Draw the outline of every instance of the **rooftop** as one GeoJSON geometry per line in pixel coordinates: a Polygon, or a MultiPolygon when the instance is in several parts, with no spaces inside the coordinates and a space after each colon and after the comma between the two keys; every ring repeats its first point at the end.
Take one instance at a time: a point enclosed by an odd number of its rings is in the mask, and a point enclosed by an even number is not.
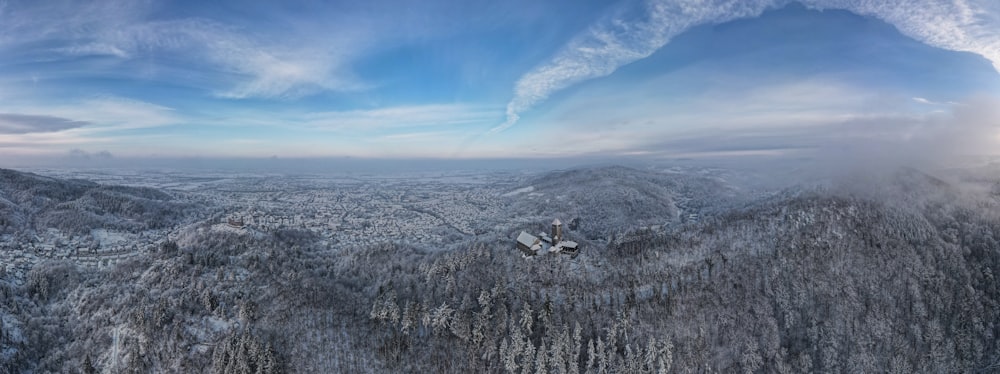
{"type": "Polygon", "coordinates": [[[526,232],[522,231],[517,238],[517,242],[525,245],[529,247],[533,246],[538,239],[538,238],[526,232]]]}

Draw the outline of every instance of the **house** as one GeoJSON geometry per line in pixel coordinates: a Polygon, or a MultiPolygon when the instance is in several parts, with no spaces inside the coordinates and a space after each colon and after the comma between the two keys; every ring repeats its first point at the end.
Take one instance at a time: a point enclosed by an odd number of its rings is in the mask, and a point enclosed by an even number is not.
{"type": "Polygon", "coordinates": [[[551,233],[540,232],[538,236],[529,234],[525,231],[521,231],[516,240],[516,247],[523,252],[525,256],[533,256],[541,253],[545,253],[549,252],[566,254],[575,257],[579,252],[579,244],[574,241],[564,240],[564,235],[562,229],[562,224],[559,219],[555,219],[552,223],[551,228],[551,233]]]}
{"type": "Polygon", "coordinates": [[[556,252],[574,257],[579,253],[579,244],[574,241],[560,241],[551,251],[556,252]]]}
{"type": "Polygon", "coordinates": [[[541,243],[541,239],[525,232],[523,230],[519,235],[517,239],[517,248],[519,249],[527,255],[532,255],[536,254],[542,247],[541,243]]]}
{"type": "Polygon", "coordinates": [[[244,223],[243,219],[241,218],[233,219],[235,218],[231,218],[227,221],[228,225],[234,228],[243,228],[245,224],[244,223]]]}

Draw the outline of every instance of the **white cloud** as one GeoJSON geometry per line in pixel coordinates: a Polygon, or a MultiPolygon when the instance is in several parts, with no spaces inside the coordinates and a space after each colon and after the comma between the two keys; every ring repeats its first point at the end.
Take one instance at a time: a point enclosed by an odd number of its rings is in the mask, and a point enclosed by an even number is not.
{"type": "Polygon", "coordinates": [[[97,124],[101,124],[103,129],[123,129],[155,127],[179,123],[180,119],[172,108],[137,100],[117,97],[105,97],[85,101],[78,107],[63,109],[68,113],[79,112],[74,118],[83,118],[97,124]]]}
{"type": "Polygon", "coordinates": [[[958,105],[959,103],[952,101],[942,102],[938,102],[934,101],[921,97],[913,97],[912,100],[918,103],[926,105],[938,106],[945,105],[958,105]]]}
{"type": "Polygon", "coordinates": [[[330,130],[364,130],[368,131],[382,129],[449,126],[476,124],[482,124],[495,119],[495,108],[453,104],[439,105],[403,106],[366,110],[358,110],[310,113],[303,116],[299,122],[308,127],[330,130]]]}
{"type": "Polygon", "coordinates": [[[77,102],[40,107],[11,105],[0,106],[0,111],[20,113],[15,119],[34,119],[35,127],[46,126],[52,131],[0,131],[0,152],[7,155],[26,154],[59,154],[71,148],[107,147],[139,148],[134,144],[149,137],[148,135],[122,135],[116,131],[164,126],[181,123],[181,118],[170,108],[142,101],[118,97],[107,96],[87,99],[77,102]],[[42,125],[39,121],[57,122],[53,124],[42,125]]]}
{"type": "Polygon", "coordinates": [[[117,130],[157,127],[180,123],[183,119],[171,108],[138,100],[112,96],[105,96],[91,98],[72,103],[53,105],[47,105],[43,107],[14,105],[0,107],[0,110],[32,116],[63,118],[74,123],[84,123],[86,126],[79,126],[59,132],[75,134],[96,133],[117,130]]]}
{"type": "Polygon", "coordinates": [[[116,45],[103,42],[94,42],[89,44],[75,45],[57,49],[57,51],[76,56],[112,56],[124,59],[130,58],[132,56],[127,51],[123,50],[116,45]]]}
{"type": "MultiPolygon", "coordinates": [[[[514,94],[506,109],[506,121],[488,131],[493,134],[513,126],[524,112],[545,100],[554,93],[584,81],[609,75],[624,65],[647,57],[666,44],[674,37],[692,27],[703,24],[720,23],[741,18],[759,16],[765,9],[786,5],[789,0],[647,0],[642,3],[641,16],[636,20],[632,9],[624,9],[592,26],[577,36],[547,61],[522,76],[516,83],[514,94]]],[[[935,47],[976,53],[990,60],[1000,72],[1000,11],[993,0],[802,0],[807,6],[817,9],[844,9],[860,14],[876,17],[896,26],[904,34],[935,47]]]]}
{"type": "Polygon", "coordinates": [[[34,148],[41,152],[51,152],[53,151],[62,152],[72,147],[86,147],[88,146],[113,144],[117,141],[120,142],[122,138],[109,137],[81,136],[78,130],[69,130],[60,132],[42,133],[16,134],[0,134],[0,148],[6,153],[12,148],[34,148]]]}
{"type": "Polygon", "coordinates": [[[378,140],[403,144],[412,144],[416,142],[425,143],[429,144],[434,143],[440,144],[445,143],[455,143],[456,135],[460,135],[453,131],[427,131],[425,132],[413,132],[395,133],[379,137],[378,140]]]}
{"type": "MultiPolygon", "coordinates": [[[[852,129],[859,136],[873,135],[881,129],[879,120],[911,118],[909,97],[894,91],[874,90],[843,83],[834,78],[792,79],[744,84],[735,76],[721,76],[725,84],[710,85],[684,95],[664,93],[662,87],[680,85],[694,73],[688,68],[640,83],[630,85],[628,92],[616,92],[616,86],[598,86],[569,94],[538,119],[548,125],[539,134],[518,142],[523,146],[537,139],[540,146],[556,137],[561,144],[572,144],[572,147],[555,147],[552,151],[569,155],[591,152],[603,154],[642,151],[664,153],[729,150],[791,148],[814,145],[817,139],[833,139],[840,135],[838,123],[864,123],[871,126],[852,129]]],[[[502,134],[496,138],[517,136],[512,132],[502,134]]]]}
{"type": "Polygon", "coordinates": [[[174,53],[180,58],[190,59],[193,64],[205,63],[233,76],[234,86],[215,92],[218,96],[237,99],[254,97],[275,98],[295,98],[326,90],[339,91],[356,90],[366,87],[344,68],[346,58],[342,53],[334,52],[334,48],[345,50],[344,45],[332,37],[323,47],[308,41],[298,44],[294,42],[283,45],[265,45],[237,29],[213,21],[201,19],[184,19],[179,20],[137,23],[122,31],[110,34],[106,39],[80,48],[100,51],[106,49],[108,53],[119,57],[136,55],[146,51],[164,51],[174,53]]]}
{"type": "Polygon", "coordinates": [[[610,95],[599,87],[584,93],[570,94],[542,118],[549,126],[531,139],[550,139],[558,137],[561,143],[575,146],[555,150],[566,156],[590,153],[619,154],[642,152],[664,156],[678,157],[717,152],[791,152],[832,158],[849,156],[850,161],[862,162],[862,158],[848,154],[852,152],[897,160],[920,161],[946,160],[963,155],[995,154],[1000,147],[1000,101],[995,97],[965,97],[958,102],[932,103],[938,110],[926,112],[912,110],[913,98],[894,91],[881,91],[824,80],[789,81],[734,89],[727,85],[668,100],[650,93],[657,87],[677,82],[663,79],[632,86],[628,94],[610,95]],[[613,106],[615,111],[601,110],[613,106]]]}
{"type": "Polygon", "coordinates": [[[1000,73],[1000,11],[995,0],[896,0],[874,1],[848,0],[802,0],[806,5],[818,9],[844,9],[859,14],[871,16],[881,19],[895,26],[904,34],[932,46],[950,50],[976,53],[991,61],[995,69],[1000,73]]]}
{"type": "Polygon", "coordinates": [[[45,132],[57,132],[89,125],[87,122],[77,121],[52,116],[32,115],[28,115],[12,113],[0,113],[0,134],[23,134],[45,132]]]}
{"type": "Polygon", "coordinates": [[[547,62],[530,71],[517,81],[514,96],[507,106],[505,122],[491,129],[491,133],[502,131],[513,125],[519,120],[520,114],[548,98],[551,94],[583,81],[609,75],[621,66],[649,56],[683,31],[697,25],[759,15],[770,5],[771,1],[744,1],[716,0],[710,1],[683,0],[679,1],[646,1],[643,5],[643,18],[637,21],[626,19],[626,9],[592,26],[586,31],[572,40],[547,62]]]}
{"type": "Polygon", "coordinates": [[[248,30],[203,18],[156,20],[151,16],[157,7],[156,3],[148,1],[101,0],[83,2],[65,1],[19,4],[0,13],[0,48],[15,49],[20,46],[54,45],[46,52],[71,56],[106,56],[127,60],[150,56],[168,56],[196,69],[214,69],[228,78],[215,84],[229,87],[217,89],[217,96],[233,98],[263,97],[268,98],[292,98],[328,90],[339,91],[366,88],[345,67],[346,60],[364,40],[356,40],[358,35],[282,35],[269,39],[248,30]]]}
{"type": "Polygon", "coordinates": [[[33,146],[48,153],[64,152],[72,147],[81,148],[99,147],[111,150],[117,155],[141,154],[151,148],[183,154],[185,148],[200,149],[211,147],[212,152],[251,154],[265,149],[282,154],[314,155],[328,155],[331,149],[348,154],[374,156],[381,154],[406,155],[441,155],[454,148],[469,135],[468,130],[495,121],[497,108],[454,104],[446,104],[388,107],[379,109],[297,113],[244,110],[233,113],[220,113],[218,118],[200,118],[195,122],[202,126],[231,131],[233,126],[241,127],[239,134],[251,136],[192,138],[189,134],[160,131],[138,134],[120,131],[192,123],[190,118],[169,107],[121,97],[99,97],[72,103],[39,107],[0,105],[0,112],[28,113],[10,118],[58,121],[77,125],[48,132],[21,133],[15,128],[5,131],[0,117],[0,153],[23,153],[16,149],[33,146]]]}

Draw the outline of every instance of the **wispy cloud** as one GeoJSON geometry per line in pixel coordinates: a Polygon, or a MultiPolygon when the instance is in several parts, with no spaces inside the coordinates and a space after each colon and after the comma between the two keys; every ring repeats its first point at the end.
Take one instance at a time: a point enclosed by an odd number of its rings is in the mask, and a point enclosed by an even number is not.
{"type": "Polygon", "coordinates": [[[551,131],[542,130],[539,139],[558,137],[562,142],[575,146],[556,150],[563,152],[588,152],[621,153],[639,150],[663,154],[688,153],[704,150],[789,149],[798,146],[816,146],[843,136],[849,131],[859,137],[876,136],[887,126],[879,126],[882,120],[893,119],[894,123],[913,118],[910,99],[893,91],[851,85],[827,78],[770,80],[751,84],[734,83],[734,76],[717,76],[728,83],[702,88],[696,93],[679,96],[657,94],[665,86],[678,85],[678,76],[692,75],[689,69],[630,86],[629,92],[614,94],[615,87],[595,87],[587,92],[570,94],[548,112],[544,119],[551,131]],[[863,123],[867,125],[848,128],[841,125],[848,123],[863,123]],[[608,106],[617,110],[607,111],[608,106]]]}
{"type": "Polygon", "coordinates": [[[309,127],[330,130],[346,130],[350,129],[371,130],[378,130],[400,128],[452,126],[473,124],[480,125],[495,120],[495,107],[456,105],[425,105],[392,107],[376,109],[310,113],[302,116],[302,124],[309,127]]]}
{"type": "Polygon", "coordinates": [[[493,133],[505,130],[516,123],[523,112],[545,100],[554,93],[577,83],[611,74],[621,66],[649,56],[667,43],[675,36],[696,25],[759,15],[771,5],[772,1],[730,1],[726,0],[706,1],[683,0],[679,1],[648,1],[641,3],[641,9],[622,9],[616,14],[592,26],[572,40],[548,61],[530,71],[517,81],[513,99],[507,104],[505,121],[489,131],[493,133]],[[634,19],[637,10],[641,18],[634,19]]]}
{"type": "MultiPolygon", "coordinates": [[[[697,25],[719,23],[737,19],[757,16],[767,9],[789,4],[788,0],[646,0],[636,9],[622,9],[615,14],[593,25],[573,39],[552,57],[521,77],[516,83],[513,97],[506,107],[506,120],[488,133],[500,132],[514,125],[523,113],[547,99],[554,93],[584,81],[609,75],[624,65],[649,56],[679,34],[697,25]]],[[[974,52],[990,60],[1000,72],[1000,12],[991,0],[955,0],[949,1],[927,0],[908,1],[832,0],[802,0],[803,4],[816,9],[842,9],[878,18],[896,26],[905,34],[929,45],[950,50],[974,52]]]]}
{"type": "Polygon", "coordinates": [[[932,46],[950,50],[976,53],[991,61],[995,69],[1000,73],[1000,10],[995,1],[991,0],[926,0],[904,1],[822,0],[804,0],[805,5],[818,9],[841,9],[881,19],[895,26],[904,34],[932,46]]]}
{"type": "Polygon", "coordinates": [[[91,56],[105,56],[127,61],[144,58],[168,56],[170,60],[183,61],[187,67],[215,70],[217,77],[223,77],[215,94],[226,98],[295,98],[322,91],[338,91],[355,90],[367,87],[343,66],[355,42],[335,35],[323,37],[290,37],[280,41],[260,37],[254,32],[205,18],[155,19],[152,15],[156,7],[153,2],[135,1],[100,0],[91,2],[68,1],[10,6],[0,13],[0,48],[15,49],[24,46],[31,47],[30,54],[36,58],[41,53],[48,53],[47,58],[91,56]],[[39,45],[48,46],[42,51],[37,50],[39,45]]]}
{"type": "Polygon", "coordinates": [[[226,147],[239,154],[266,151],[283,154],[329,153],[332,146],[338,151],[349,150],[358,155],[400,152],[418,154],[421,147],[432,153],[455,147],[473,129],[496,120],[497,107],[451,104],[386,107],[377,109],[317,112],[279,112],[248,110],[222,114],[219,118],[192,118],[171,108],[136,100],[118,97],[99,97],[72,103],[47,107],[17,107],[19,112],[29,113],[48,112],[54,116],[22,115],[0,115],[0,147],[9,152],[15,147],[32,147],[52,153],[64,152],[68,149],[100,147],[109,149],[120,155],[141,154],[146,151],[140,144],[171,148],[168,152],[177,152],[193,145],[195,149],[210,146],[217,151],[226,147]],[[170,132],[170,126],[188,124],[197,122],[199,127],[212,135],[207,138],[193,138],[182,131],[170,132]],[[46,122],[29,129],[6,123],[15,120],[23,122],[28,119],[46,122]],[[65,126],[57,132],[42,133],[43,128],[55,132],[58,126],[65,126]],[[233,127],[239,127],[241,132],[233,133],[233,127]],[[142,133],[130,130],[151,129],[142,133]],[[148,139],[157,136],[164,138],[157,140],[148,139]]]}
{"type": "Polygon", "coordinates": [[[954,105],[958,104],[958,103],[951,101],[943,102],[939,102],[933,101],[923,97],[914,97],[911,99],[915,102],[926,105],[938,106],[945,105],[954,105]]]}
{"type": "Polygon", "coordinates": [[[42,108],[37,108],[32,111],[45,111],[69,118],[73,118],[91,123],[90,130],[99,131],[120,130],[156,127],[179,123],[181,119],[171,108],[138,100],[110,96],[87,99],[67,105],[58,105],[42,108]]]}
{"type": "Polygon", "coordinates": [[[266,45],[242,34],[239,30],[206,20],[181,20],[163,22],[147,23],[136,29],[134,35],[126,35],[123,43],[135,41],[134,49],[151,48],[192,53],[195,58],[202,58],[226,73],[234,74],[237,78],[235,86],[215,93],[221,97],[236,98],[262,97],[269,98],[295,98],[321,91],[348,91],[367,87],[344,67],[346,56],[332,49],[346,47],[332,37],[325,46],[311,44],[299,45],[292,43],[282,46],[266,45]]]}
{"type": "Polygon", "coordinates": [[[116,141],[122,140],[121,138],[92,136],[88,137],[82,135],[74,129],[64,131],[41,133],[9,134],[0,134],[0,148],[6,149],[13,148],[31,148],[35,151],[40,152],[46,152],[50,153],[54,151],[63,152],[71,147],[83,147],[95,144],[110,144],[116,141]]]}
{"type": "Polygon", "coordinates": [[[76,121],[64,118],[50,116],[0,113],[0,134],[22,134],[44,132],[54,132],[76,128],[88,125],[90,123],[83,121],[76,121]]]}
{"type": "Polygon", "coordinates": [[[0,107],[0,111],[9,112],[0,116],[0,147],[7,151],[17,148],[35,148],[33,153],[44,152],[63,151],[69,146],[77,147],[90,146],[95,144],[112,145],[117,142],[132,143],[140,138],[133,135],[124,138],[119,131],[165,126],[178,123],[182,120],[173,109],[146,102],[124,98],[107,96],[87,99],[70,103],[40,107],[8,105],[0,107]]]}
{"type": "Polygon", "coordinates": [[[215,92],[218,96],[230,98],[295,98],[323,91],[346,91],[364,88],[363,84],[344,68],[344,57],[330,48],[344,47],[331,38],[327,47],[309,44],[303,45],[265,45],[243,34],[239,30],[213,21],[200,19],[179,20],[135,24],[125,32],[114,33],[106,40],[99,41],[91,47],[98,50],[105,49],[116,55],[132,55],[146,51],[172,52],[193,60],[206,62],[221,72],[232,76],[233,86],[215,92]]]}

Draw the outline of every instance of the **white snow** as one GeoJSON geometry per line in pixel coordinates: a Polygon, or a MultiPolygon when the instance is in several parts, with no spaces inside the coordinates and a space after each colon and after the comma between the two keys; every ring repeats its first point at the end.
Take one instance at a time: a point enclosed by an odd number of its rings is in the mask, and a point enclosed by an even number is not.
{"type": "Polygon", "coordinates": [[[230,232],[232,233],[241,234],[246,233],[246,230],[242,228],[238,228],[228,225],[228,223],[220,223],[211,226],[211,230],[214,231],[230,232]]]}
{"type": "Polygon", "coordinates": [[[504,197],[509,197],[524,193],[529,193],[534,191],[535,190],[534,186],[529,186],[521,188],[520,188],[507,193],[502,194],[501,196],[504,197]]]}
{"type": "Polygon", "coordinates": [[[124,242],[127,240],[122,233],[114,232],[110,232],[105,229],[91,229],[91,234],[95,241],[99,243],[102,248],[108,248],[124,242]]]}

